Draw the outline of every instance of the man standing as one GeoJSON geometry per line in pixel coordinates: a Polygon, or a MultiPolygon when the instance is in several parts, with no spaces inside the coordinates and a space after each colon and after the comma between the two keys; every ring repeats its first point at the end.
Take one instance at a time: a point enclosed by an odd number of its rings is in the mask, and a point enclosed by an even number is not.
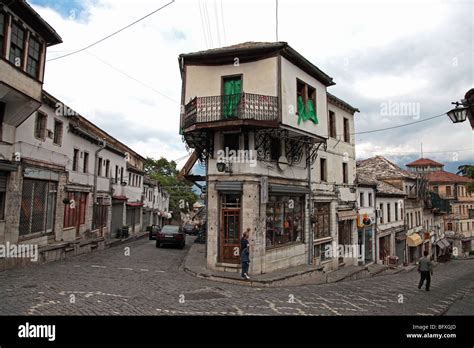
{"type": "Polygon", "coordinates": [[[244,233],[242,238],[241,241],[241,254],[240,252],[242,268],[241,276],[244,280],[245,279],[249,280],[248,272],[250,260],[249,255],[249,241],[248,241],[250,229],[249,227],[244,233]]]}
{"type": "Polygon", "coordinates": [[[420,281],[417,289],[421,289],[425,280],[426,280],[426,286],[425,288],[428,292],[430,288],[431,276],[433,273],[433,264],[428,257],[428,251],[424,251],[424,257],[421,258],[418,265],[418,270],[420,274],[420,281]]]}

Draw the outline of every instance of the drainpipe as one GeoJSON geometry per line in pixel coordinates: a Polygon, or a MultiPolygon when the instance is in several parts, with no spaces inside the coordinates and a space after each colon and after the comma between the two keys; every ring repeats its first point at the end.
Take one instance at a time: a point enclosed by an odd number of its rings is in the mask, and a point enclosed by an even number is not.
{"type": "MultiPolygon", "coordinates": [[[[309,202],[308,217],[308,231],[309,238],[308,257],[308,264],[312,266],[313,260],[313,254],[314,248],[313,237],[312,224],[311,220],[312,216],[312,197],[311,176],[311,159],[308,155],[308,164],[307,162],[308,170],[308,181],[309,191],[308,198],[309,202]]],[[[310,148],[309,144],[308,146],[307,144],[307,150],[308,150],[307,154],[309,154],[310,148]]]]}
{"type": "MultiPolygon", "coordinates": [[[[98,156],[101,151],[106,148],[106,142],[103,138],[101,142],[99,139],[99,148],[95,151],[95,155],[94,160],[95,160],[94,171],[93,193],[93,198],[92,196],[93,202],[93,207],[95,207],[96,203],[97,194],[97,190],[98,170],[98,156]]],[[[94,209],[93,211],[93,216],[94,214],[94,209]]]]}

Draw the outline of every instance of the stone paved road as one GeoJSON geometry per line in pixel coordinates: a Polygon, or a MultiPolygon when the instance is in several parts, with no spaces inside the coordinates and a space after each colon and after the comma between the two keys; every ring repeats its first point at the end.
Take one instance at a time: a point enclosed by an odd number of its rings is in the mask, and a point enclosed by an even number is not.
{"type": "Polygon", "coordinates": [[[436,267],[430,292],[416,290],[418,274],[413,272],[331,284],[273,288],[253,288],[245,286],[219,283],[197,278],[182,271],[180,266],[193,240],[189,236],[185,250],[168,247],[156,249],[153,241],[144,239],[96,253],[81,256],[67,260],[23,269],[0,272],[0,315],[439,315],[444,314],[473,315],[474,287],[474,260],[454,261],[436,267]],[[126,256],[126,248],[130,248],[130,255],[126,256]]]}

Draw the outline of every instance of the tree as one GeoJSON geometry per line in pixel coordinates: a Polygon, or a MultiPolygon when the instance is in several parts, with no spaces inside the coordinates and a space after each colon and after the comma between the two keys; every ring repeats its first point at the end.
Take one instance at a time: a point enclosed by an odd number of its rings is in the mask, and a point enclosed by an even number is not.
{"type": "MultiPolygon", "coordinates": [[[[148,157],[147,156],[145,163],[145,173],[155,180],[157,180],[164,189],[170,196],[170,210],[175,213],[188,211],[198,199],[197,195],[192,191],[192,185],[184,181],[178,179],[178,171],[176,162],[166,160],[168,159],[162,157],[158,160],[148,157]]],[[[175,218],[179,216],[178,214],[174,214],[175,218]]]]}
{"type": "MultiPolygon", "coordinates": [[[[458,171],[457,174],[460,175],[470,178],[470,179],[474,179],[474,165],[462,165],[458,167],[458,171]]],[[[469,192],[474,192],[474,182],[471,182],[466,184],[466,190],[469,194],[469,192]]]]}

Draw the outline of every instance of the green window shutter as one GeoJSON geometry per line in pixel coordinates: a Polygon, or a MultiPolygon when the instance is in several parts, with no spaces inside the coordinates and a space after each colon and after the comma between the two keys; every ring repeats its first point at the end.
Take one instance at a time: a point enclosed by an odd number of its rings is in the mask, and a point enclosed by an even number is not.
{"type": "Polygon", "coordinates": [[[308,100],[307,111],[307,115],[308,119],[312,121],[315,124],[319,124],[318,119],[313,105],[313,101],[312,100],[308,100]]]}
{"type": "Polygon", "coordinates": [[[237,111],[237,107],[240,101],[241,94],[241,90],[242,82],[240,78],[233,79],[224,81],[224,85],[223,108],[223,112],[224,118],[234,117],[237,116],[236,111],[237,111]]]}

